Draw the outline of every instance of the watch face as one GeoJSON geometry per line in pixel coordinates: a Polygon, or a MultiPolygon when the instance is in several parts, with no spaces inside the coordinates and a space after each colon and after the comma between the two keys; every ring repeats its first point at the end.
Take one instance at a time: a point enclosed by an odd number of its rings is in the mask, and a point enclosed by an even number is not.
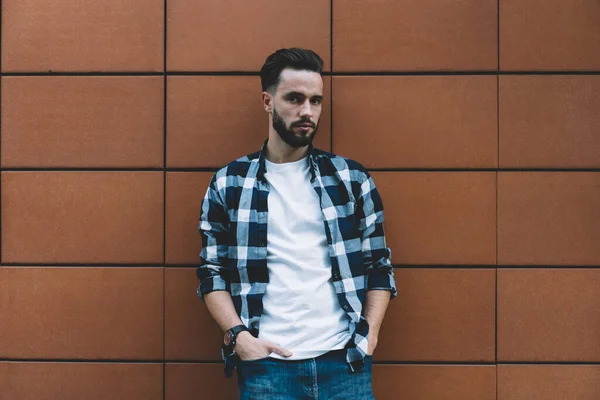
{"type": "Polygon", "coordinates": [[[227,331],[224,336],[224,342],[225,346],[229,346],[231,343],[231,336],[232,336],[230,331],[227,331]]]}

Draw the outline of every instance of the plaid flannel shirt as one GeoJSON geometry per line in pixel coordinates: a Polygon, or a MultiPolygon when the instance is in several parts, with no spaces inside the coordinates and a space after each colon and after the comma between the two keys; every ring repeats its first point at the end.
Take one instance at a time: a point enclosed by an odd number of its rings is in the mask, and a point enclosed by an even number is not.
{"type": "MultiPolygon", "coordinates": [[[[368,344],[368,323],[362,314],[366,290],[387,290],[392,298],[397,295],[391,262],[391,252],[386,246],[383,224],[384,218],[382,201],[371,177],[364,167],[356,162],[309,146],[308,154],[312,185],[320,199],[331,264],[332,280],[340,305],[349,317],[351,338],[347,346],[346,360],[352,372],[363,366],[368,344]]],[[[260,151],[238,159],[216,172],[212,178],[201,206],[199,229],[202,239],[201,262],[196,274],[199,280],[198,295],[203,299],[204,294],[221,290],[230,292],[234,306],[242,322],[254,336],[258,336],[260,318],[263,310],[262,299],[269,281],[267,265],[267,233],[269,184],[264,175],[266,170],[264,158],[265,143],[260,151]]],[[[228,360],[224,357],[227,375],[228,360]]]]}

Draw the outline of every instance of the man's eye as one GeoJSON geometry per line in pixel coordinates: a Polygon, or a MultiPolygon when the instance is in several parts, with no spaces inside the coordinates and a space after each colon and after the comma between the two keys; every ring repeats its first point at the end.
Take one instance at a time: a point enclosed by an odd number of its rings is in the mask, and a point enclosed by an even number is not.
{"type": "Polygon", "coordinates": [[[312,99],[311,102],[313,105],[318,105],[322,103],[322,99],[315,98],[317,99],[312,99]]]}
{"type": "Polygon", "coordinates": [[[297,96],[291,96],[287,99],[291,102],[297,102],[299,101],[299,97],[297,96]]]}

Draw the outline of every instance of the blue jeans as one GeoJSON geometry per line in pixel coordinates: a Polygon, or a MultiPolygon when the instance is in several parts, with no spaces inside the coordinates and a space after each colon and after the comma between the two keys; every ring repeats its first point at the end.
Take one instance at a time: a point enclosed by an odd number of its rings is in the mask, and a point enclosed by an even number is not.
{"type": "Polygon", "coordinates": [[[367,356],[365,364],[358,372],[351,373],[345,359],[345,350],[334,350],[316,358],[304,360],[281,360],[269,357],[253,361],[242,361],[238,367],[238,381],[241,400],[302,400],[306,399],[331,400],[374,400],[372,389],[372,356],[367,356]]]}

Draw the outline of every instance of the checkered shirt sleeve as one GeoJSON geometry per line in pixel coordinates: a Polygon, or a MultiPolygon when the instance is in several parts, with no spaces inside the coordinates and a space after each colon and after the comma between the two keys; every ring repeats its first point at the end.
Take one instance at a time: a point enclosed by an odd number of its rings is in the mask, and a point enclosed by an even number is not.
{"type": "Polygon", "coordinates": [[[229,279],[229,271],[227,267],[228,247],[227,243],[229,232],[229,217],[224,203],[222,200],[217,184],[217,174],[215,174],[211,180],[204,198],[202,202],[199,221],[199,229],[202,241],[202,249],[200,255],[200,265],[196,272],[197,276],[201,283],[198,288],[198,296],[204,300],[204,295],[214,291],[229,291],[230,280],[229,279]]]}

